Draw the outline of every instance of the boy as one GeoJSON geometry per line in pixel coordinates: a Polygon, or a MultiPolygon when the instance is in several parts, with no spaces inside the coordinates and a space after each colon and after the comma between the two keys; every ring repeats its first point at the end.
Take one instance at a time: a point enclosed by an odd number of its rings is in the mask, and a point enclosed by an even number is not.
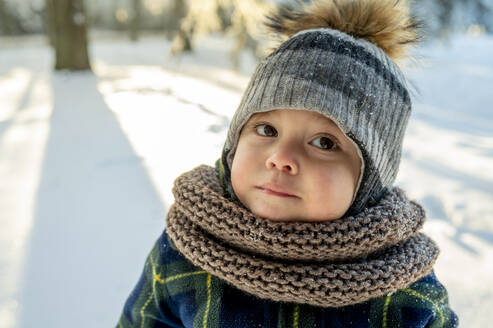
{"type": "Polygon", "coordinates": [[[403,55],[403,45],[416,41],[416,23],[407,13],[407,7],[401,2],[391,0],[367,1],[341,1],[321,0],[310,7],[301,6],[301,11],[282,6],[270,19],[268,27],[289,37],[258,65],[231,123],[221,159],[216,164],[216,169],[204,165],[182,175],[176,180],[173,190],[175,202],[169,209],[165,231],[155,245],[148,258],[141,278],[127,301],[119,323],[123,327],[457,327],[457,317],[448,305],[447,292],[434,276],[432,268],[438,255],[438,249],[434,242],[419,231],[426,218],[421,205],[407,199],[403,190],[392,186],[398,170],[404,133],[411,110],[411,103],[404,77],[394,61],[403,55]]]}

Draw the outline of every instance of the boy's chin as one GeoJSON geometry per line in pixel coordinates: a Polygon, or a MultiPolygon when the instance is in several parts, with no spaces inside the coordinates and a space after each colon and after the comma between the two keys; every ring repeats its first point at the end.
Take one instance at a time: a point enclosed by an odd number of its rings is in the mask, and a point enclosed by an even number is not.
{"type": "Polygon", "coordinates": [[[265,211],[260,210],[256,211],[251,212],[260,218],[275,222],[305,222],[324,221],[328,221],[320,219],[320,220],[298,215],[294,215],[291,213],[284,213],[284,211],[265,211]]]}
{"type": "Polygon", "coordinates": [[[300,221],[299,219],[297,220],[293,218],[289,217],[278,216],[260,215],[256,215],[259,217],[262,219],[263,219],[275,222],[293,222],[300,221]]]}
{"type": "Polygon", "coordinates": [[[305,215],[295,214],[291,211],[286,211],[286,209],[281,209],[277,210],[273,209],[268,209],[259,208],[255,209],[251,209],[251,212],[260,218],[275,222],[324,222],[336,220],[341,217],[337,215],[329,215],[325,217],[307,216],[305,215]]]}
{"type": "Polygon", "coordinates": [[[290,215],[287,213],[282,213],[285,211],[273,209],[257,208],[252,208],[251,211],[254,214],[258,217],[268,220],[272,221],[281,222],[285,222],[296,221],[292,214],[290,215]]]}

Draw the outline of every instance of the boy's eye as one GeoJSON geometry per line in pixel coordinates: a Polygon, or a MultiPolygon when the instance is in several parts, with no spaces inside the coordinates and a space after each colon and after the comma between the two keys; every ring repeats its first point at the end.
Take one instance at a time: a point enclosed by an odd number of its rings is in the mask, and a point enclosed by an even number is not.
{"type": "Polygon", "coordinates": [[[323,149],[332,150],[336,148],[337,144],[334,142],[329,138],[324,136],[321,136],[316,138],[312,141],[309,143],[319,148],[323,149]]]}
{"type": "Polygon", "coordinates": [[[265,124],[260,124],[256,126],[255,125],[255,129],[260,135],[264,136],[273,137],[271,136],[275,137],[278,135],[276,130],[272,126],[265,124]]]}

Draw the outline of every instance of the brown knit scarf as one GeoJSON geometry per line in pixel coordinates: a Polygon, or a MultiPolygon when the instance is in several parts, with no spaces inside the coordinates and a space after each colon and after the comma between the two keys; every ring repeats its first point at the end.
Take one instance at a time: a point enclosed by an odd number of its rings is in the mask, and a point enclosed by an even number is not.
{"type": "Polygon", "coordinates": [[[243,206],[224,198],[216,171],[211,167],[202,165],[176,178],[173,190],[175,202],[168,211],[166,230],[181,253],[194,264],[240,289],[264,299],[308,304],[326,307],[338,307],[363,302],[404,288],[428,274],[431,270],[439,251],[433,240],[418,232],[424,222],[426,214],[420,205],[407,199],[403,191],[396,187],[390,189],[377,205],[366,209],[358,215],[327,222],[310,223],[306,222],[273,222],[256,216],[243,206]]]}

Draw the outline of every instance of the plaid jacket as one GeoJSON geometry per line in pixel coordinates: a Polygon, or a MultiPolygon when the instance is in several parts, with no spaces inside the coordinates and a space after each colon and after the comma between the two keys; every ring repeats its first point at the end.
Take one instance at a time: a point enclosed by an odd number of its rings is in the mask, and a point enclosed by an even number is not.
{"type": "Polygon", "coordinates": [[[147,258],[143,272],[136,286],[125,303],[123,312],[117,325],[118,328],[139,327],[207,328],[226,327],[230,328],[255,327],[281,328],[288,327],[298,328],[325,327],[411,327],[415,328],[424,327],[436,328],[441,327],[457,327],[458,319],[454,312],[450,309],[446,290],[438,281],[433,273],[406,288],[385,296],[354,305],[337,308],[324,308],[303,304],[277,302],[260,299],[236,288],[192,264],[178,251],[167,234],[163,232],[147,258]]]}

